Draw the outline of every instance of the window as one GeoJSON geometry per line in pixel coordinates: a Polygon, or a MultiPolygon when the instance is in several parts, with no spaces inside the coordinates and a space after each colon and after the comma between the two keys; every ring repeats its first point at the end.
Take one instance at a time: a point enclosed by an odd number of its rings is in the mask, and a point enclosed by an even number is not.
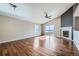
{"type": "Polygon", "coordinates": [[[46,32],[49,32],[49,26],[46,26],[45,30],[46,28],[46,32]]]}
{"type": "Polygon", "coordinates": [[[45,30],[45,32],[53,32],[54,30],[54,25],[46,25],[45,30]]]}
{"type": "Polygon", "coordinates": [[[54,31],[54,25],[50,25],[50,31],[54,31]]]}
{"type": "Polygon", "coordinates": [[[39,25],[35,25],[35,33],[38,33],[39,31],[39,25]]]}

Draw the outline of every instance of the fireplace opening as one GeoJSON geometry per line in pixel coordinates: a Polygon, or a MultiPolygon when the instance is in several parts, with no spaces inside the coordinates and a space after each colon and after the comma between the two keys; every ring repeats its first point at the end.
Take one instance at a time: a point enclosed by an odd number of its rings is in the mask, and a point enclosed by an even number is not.
{"type": "Polygon", "coordinates": [[[65,37],[69,37],[69,31],[63,31],[63,36],[65,37]]]}

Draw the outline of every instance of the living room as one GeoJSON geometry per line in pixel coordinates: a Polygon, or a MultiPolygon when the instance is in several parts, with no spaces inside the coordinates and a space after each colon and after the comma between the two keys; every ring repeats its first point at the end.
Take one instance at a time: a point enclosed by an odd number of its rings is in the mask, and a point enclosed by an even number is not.
{"type": "Polygon", "coordinates": [[[0,55],[3,56],[78,56],[79,54],[79,39],[78,41],[79,35],[78,37],[79,33],[79,25],[78,27],[79,20],[78,22],[79,18],[79,12],[78,14],[79,4],[77,3],[0,3],[0,55]]]}

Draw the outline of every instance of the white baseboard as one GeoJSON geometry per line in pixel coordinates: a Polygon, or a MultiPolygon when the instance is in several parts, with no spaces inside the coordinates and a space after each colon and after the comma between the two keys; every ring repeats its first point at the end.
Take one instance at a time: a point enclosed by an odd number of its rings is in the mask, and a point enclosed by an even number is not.
{"type": "Polygon", "coordinates": [[[1,41],[0,44],[3,43],[14,41],[25,39],[37,36],[40,36],[38,35],[34,35],[36,36],[24,37],[20,38],[16,38],[9,40],[5,41],[1,41]]]}
{"type": "Polygon", "coordinates": [[[23,38],[21,39],[13,39],[5,41],[0,42],[0,43],[4,43],[14,41],[25,39],[23,38]]]}

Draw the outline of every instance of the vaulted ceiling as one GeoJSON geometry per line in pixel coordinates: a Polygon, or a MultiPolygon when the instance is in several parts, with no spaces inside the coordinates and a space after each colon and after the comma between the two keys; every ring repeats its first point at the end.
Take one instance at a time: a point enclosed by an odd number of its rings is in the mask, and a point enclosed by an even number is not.
{"type": "Polygon", "coordinates": [[[78,17],[79,15],[79,3],[73,15],[74,17],[78,17]]]}
{"type": "Polygon", "coordinates": [[[15,9],[12,7],[11,7],[9,3],[0,3],[0,15],[2,15],[16,18],[22,20],[30,21],[31,22],[35,23],[42,24],[49,21],[59,16],[60,16],[70,8],[73,4],[74,3],[13,3],[18,7],[15,9]],[[44,12],[46,11],[49,15],[53,16],[51,17],[52,19],[47,19],[43,16],[45,16],[44,12]]]}

